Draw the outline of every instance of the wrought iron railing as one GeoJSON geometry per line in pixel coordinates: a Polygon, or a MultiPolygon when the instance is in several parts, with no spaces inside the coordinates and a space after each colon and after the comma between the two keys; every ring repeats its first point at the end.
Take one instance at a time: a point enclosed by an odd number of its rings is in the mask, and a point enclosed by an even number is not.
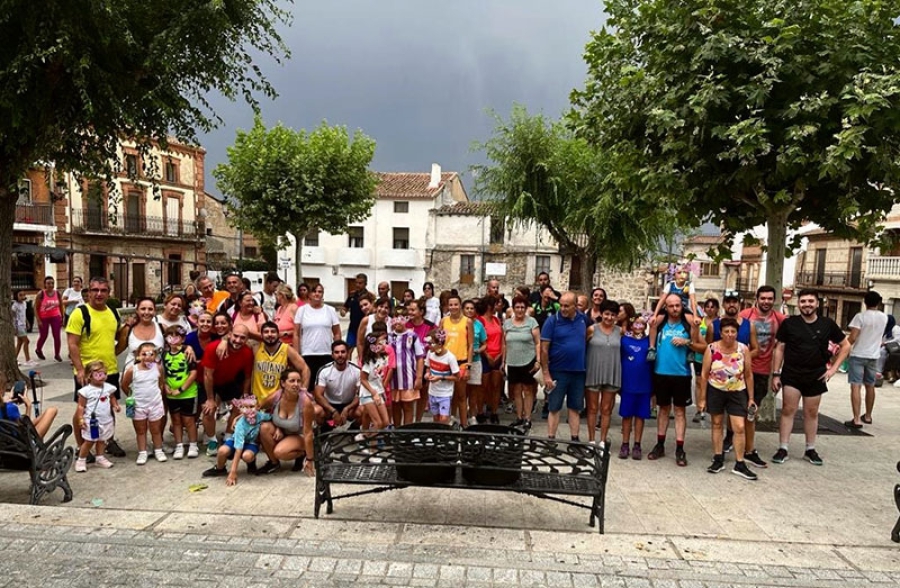
{"type": "Polygon", "coordinates": [[[32,203],[28,204],[17,204],[15,211],[15,223],[43,225],[50,226],[54,225],[53,212],[53,208],[51,204],[32,203]]]}
{"type": "Polygon", "coordinates": [[[864,275],[862,271],[833,272],[803,271],[798,273],[797,282],[799,286],[809,286],[832,287],[855,289],[865,289],[864,275]]]}
{"type": "Polygon", "coordinates": [[[203,221],[184,221],[153,216],[121,214],[111,215],[103,211],[75,209],[72,213],[72,227],[74,232],[106,233],[120,235],[147,236],[194,239],[205,234],[205,227],[203,221]]]}

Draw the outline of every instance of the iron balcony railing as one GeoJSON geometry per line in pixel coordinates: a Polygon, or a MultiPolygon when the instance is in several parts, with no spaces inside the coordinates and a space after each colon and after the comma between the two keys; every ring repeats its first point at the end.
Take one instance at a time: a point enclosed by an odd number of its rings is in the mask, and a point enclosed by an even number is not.
{"type": "Polygon", "coordinates": [[[803,271],[799,272],[797,281],[799,286],[811,286],[854,289],[865,289],[864,275],[863,271],[831,272],[803,271]]]}
{"type": "Polygon", "coordinates": [[[161,237],[187,239],[193,240],[206,234],[203,221],[184,221],[144,215],[132,215],[124,214],[110,215],[102,211],[76,209],[72,210],[72,223],[73,231],[79,233],[91,233],[149,237],[161,237]]]}
{"type": "Polygon", "coordinates": [[[51,204],[30,203],[28,204],[17,204],[15,211],[15,222],[17,223],[50,226],[54,226],[53,212],[53,208],[51,204]]]}

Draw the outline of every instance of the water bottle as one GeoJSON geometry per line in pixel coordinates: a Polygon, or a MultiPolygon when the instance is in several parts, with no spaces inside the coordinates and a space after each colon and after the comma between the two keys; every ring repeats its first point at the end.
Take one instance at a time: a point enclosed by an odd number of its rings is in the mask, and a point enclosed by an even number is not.
{"type": "Polygon", "coordinates": [[[135,414],[135,400],[133,396],[128,396],[125,401],[126,415],[127,418],[134,418],[135,414]]]}
{"type": "Polygon", "coordinates": [[[95,441],[99,440],[100,429],[99,426],[99,422],[95,414],[96,413],[91,413],[89,420],[89,432],[90,440],[95,441]]]}
{"type": "Polygon", "coordinates": [[[753,403],[748,409],[748,413],[746,419],[749,422],[754,422],[757,416],[758,410],[757,404],[753,403]]]}

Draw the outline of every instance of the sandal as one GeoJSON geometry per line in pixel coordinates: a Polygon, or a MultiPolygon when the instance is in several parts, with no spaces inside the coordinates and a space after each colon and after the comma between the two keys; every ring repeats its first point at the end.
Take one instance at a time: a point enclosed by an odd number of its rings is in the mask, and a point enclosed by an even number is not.
{"type": "Polygon", "coordinates": [[[852,420],[848,420],[843,423],[847,428],[852,429],[860,429],[864,426],[862,424],[858,424],[856,423],[852,420]]]}
{"type": "Polygon", "coordinates": [[[865,415],[861,417],[861,421],[865,424],[870,425],[872,424],[872,418],[868,416],[865,415]]]}

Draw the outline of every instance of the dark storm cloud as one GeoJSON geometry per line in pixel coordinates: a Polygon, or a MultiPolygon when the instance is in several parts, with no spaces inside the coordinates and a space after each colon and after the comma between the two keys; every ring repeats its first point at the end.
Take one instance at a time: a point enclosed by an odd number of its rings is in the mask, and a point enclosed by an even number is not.
{"type": "MultiPolygon", "coordinates": [[[[428,171],[432,162],[440,163],[444,169],[465,172],[480,156],[470,152],[471,142],[488,139],[494,123],[484,111],[489,108],[505,115],[515,101],[524,104],[531,110],[557,116],[567,108],[569,91],[583,83],[585,68],[582,56],[590,31],[599,28],[605,20],[598,0],[342,0],[311,2],[298,0],[292,8],[294,23],[282,34],[294,57],[279,67],[268,57],[258,61],[279,93],[278,100],[262,102],[265,124],[283,123],[294,128],[312,128],[323,120],[361,130],[378,141],[373,168],[380,171],[428,171]]],[[[207,151],[207,191],[218,193],[208,171],[226,158],[226,147],[234,141],[235,130],[252,126],[252,113],[246,105],[214,98],[215,108],[225,121],[223,127],[201,138],[207,151]]],[[[471,190],[471,177],[465,176],[466,187],[471,190]]]]}

